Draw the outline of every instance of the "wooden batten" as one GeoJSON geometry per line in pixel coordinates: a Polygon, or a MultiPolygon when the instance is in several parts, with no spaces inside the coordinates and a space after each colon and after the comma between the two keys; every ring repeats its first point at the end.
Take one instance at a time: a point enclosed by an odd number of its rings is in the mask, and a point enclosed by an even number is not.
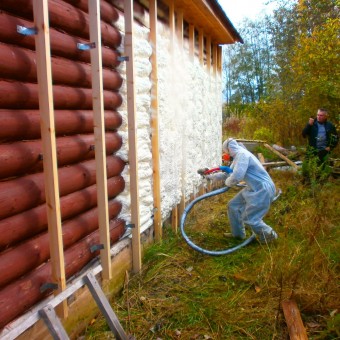
{"type": "Polygon", "coordinates": [[[204,62],[204,37],[203,30],[201,29],[199,29],[199,38],[198,36],[199,43],[199,60],[201,65],[203,66],[204,62]]]}
{"type": "Polygon", "coordinates": [[[140,234],[139,193],[138,162],[136,111],[136,95],[135,82],[134,49],[134,36],[133,21],[134,17],[133,12],[133,0],[124,0],[125,30],[125,53],[129,58],[126,64],[127,99],[128,123],[129,162],[130,180],[131,213],[131,221],[134,226],[132,229],[132,268],[135,273],[139,272],[141,269],[141,253],[140,234]]]}
{"type": "Polygon", "coordinates": [[[210,75],[211,65],[211,36],[209,36],[211,35],[207,36],[206,45],[206,49],[207,65],[207,69],[210,75]]]}
{"type": "Polygon", "coordinates": [[[159,128],[158,107],[158,71],[157,48],[157,0],[150,0],[149,4],[150,8],[150,40],[152,47],[152,53],[151,60],[152,68],[151,77],[152,81],[151,96],[151,126],[152,134],[151,138],[152,148],[153,174],[153,189],[154,211],[154,223],[155,237],[156,241],[160,241],[162,238],[162,226],[161,203],[160,176],[160,166],[159,143],[159,128]]]}
{"type": "Polygon", "coordinates": [[[216,76],[217,74],[217,64],[218,60],[217,51],[217,45],[215,44],[213,44],[213,75],[216,76]]]}
{"type": "Polygon", "coordinates": [[[218,64],[217,68],[220,75],[222,71],[222,46],[218,46],[218,51],[217,49],[218,55],[218,64]]]}
{"type": "Polygon", "coordinates": [[[174,0],[170,0],[169,3],[169,20],[170,38],[170,52],[173,57],[175,45],[175,11],[174,0]]]}
{"type": "Polygon", "coordinates": [[[103,279],[112,279],[111,266],[110,248],[109,225],[109,221],[107,195],[107,183],[106,160],[105,130],[104,117],[103,94],[103,81],[102,68],[101,45],[101,30],[100,11],[99,0],[91,0],[89,4],[90,30],[90,42],[95,44],[95,48],[91,48],[92,80],[92,90],[94,121],[95,149],[96,171],[97,192],[98,200],[98,212],[99,226],[100,242],[103,248],[100,252],[101,262],[103,269],[102,273],[103,279]]]}
{"type": "Polygon", "coordinates": [[[189,26],[189,56],[191,61],[194,61],[195,51],[195,26],[191,24],[189,26]]]}
{"type": "Polygon", "coordinates": [[[184,38],[183,33],[183,10],[179,9],[177,11],[176,31],[177,39],[180,50],[181,52],[183,49],[183,42],[184,38]]]}
{"type": "MultiPolygon", "coordinates": [[[[48,0],[34,0],[33,5],[35,25],[37,29],[36,42],[36,54],[39,92],[39,104],[41,116],[41,138],[42,136],[45,187],[48,224],[49,241],[52,275],[52,279],[59,287],[53,292],[57,294],[66,289],[65,267],[62,236],[60,206],[59,196],[58,177],[55,134],[53,104],[52,77],[49,33],[48,0]]],[[[63,317],[67,317],[67,302],[65,301],[60,304],[57,310],[59,315],[63,317]]]]}

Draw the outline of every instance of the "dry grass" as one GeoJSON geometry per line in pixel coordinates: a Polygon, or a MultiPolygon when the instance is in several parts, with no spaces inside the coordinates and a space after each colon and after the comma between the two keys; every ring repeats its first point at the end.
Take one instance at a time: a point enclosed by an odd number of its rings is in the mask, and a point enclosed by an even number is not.
{"type": "MultiPolygon", "coordinates": [[[[225,256],[213,257],[201,254],[190,248],[180,235],[174,235],[169,226],[165,226],[163,243],[153,245],[147,249],[143,262],[143,272],[128,279],[121,296],[111,303],[127,333],[134,335],[138,339],[288,339],[288,333],[281,307],[282,300],[292,298],[296,300],[310,339],[335,339],[340,337],[339,290],[339,178],[313,188],[303,186],[299,175],[286,172],[271,172],[273,179],[283,192],[279,200],[274,203],[265,219],[279,233],[279,239],[275,244],[265,245],[254,243],[234,253],[225,256]]],[[[224,238],[222,233],[229,230],[225,207],[226,203],[235,192],[229,192],[199,202],[188,215],[186,230],[200,246],[213,250],[222,249],[235,245],[235,240],[224,238]]],[[[100,317],[86,330],[85,339],[103,339],[110,337],[104,318],[100,317]]]]}

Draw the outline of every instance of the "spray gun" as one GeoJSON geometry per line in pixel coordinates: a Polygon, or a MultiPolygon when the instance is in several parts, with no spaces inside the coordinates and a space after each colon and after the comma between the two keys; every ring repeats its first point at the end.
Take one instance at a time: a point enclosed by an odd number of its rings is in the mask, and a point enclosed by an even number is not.
{"type": "Polygon", "coordinates": [[[214,168],[208,169],[209,168],[200,169],[196,172],[202,176],[204,176],[215,173],[220,171],[224,172],[228,174],[232,173],[233,171],[230,167],[226,166],[219,166],[214,168]]]}

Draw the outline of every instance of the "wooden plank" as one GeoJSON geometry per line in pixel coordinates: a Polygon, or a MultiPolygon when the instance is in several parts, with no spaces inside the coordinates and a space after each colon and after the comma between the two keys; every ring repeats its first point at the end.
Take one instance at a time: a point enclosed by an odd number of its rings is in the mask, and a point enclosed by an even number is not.
{"type": "Polygon", "coordinates": [[[91,0],[89,4],[90,30],[90,41],[95,44],[95,48],[91,48],[92,80],[92,93],[94,120],[95,150],[96,173],[98,212],[100,243],[104,248],[100,250],[100,255],[103,268],[103,279],[112,279],[111,267],[110,248],[109,225],[107,193],[106,151],[105,138],[104,108],[103,103],[103,86],[102,67],[101,44],[101,35],[100,4],[100,0],[91,0]]]}
{"type": "Polygon", "coordinates": [[[177,233],[178,231],[178,208],[176,205],[172,210],[172,214],[171,216],[172,220],[171,224],[172,222],[172,229],[174,233],[177,233]]]}
{"type": "Polygon", "coordinates": [[[179,9],[177,11],[176,31],[180,52],[182,52],[183,48],[183,10],[179,9]]]}
{"type": "Polygon", "coordinates": [[[207,69],[209,73],[211,69],[211,36],[209,36],[211,35],[207,36],[206,47],[207,63],[207,69]]]}
{"type": "Polygon", "coordinates": [[[298,166],[293,162],[285,156],[278,151],[274,149],[274,148],[269,145],[265,143],[263,145],[268,149],[270,150],[277,155],[282,159],[288,163],[290,165],[296,170],[298,169],[298,166]]]}
{"type": "Polygon", "coordinates": [[[191,61],[194,61],[195,51],[195,26],[191,24],[189,24],[189,57],[191,61]]]}
{"type": "Polygon", "coordinates": [[[174,0],[170,0],[169,3],[169,21],[170,39],[170,52],[172,56],[174,54],[175,42],[175,11],[174,0]]]}
{"type": "Polygon", "coordinates": [[[217,44],[213,44],[213,75],[216,76],[217,72],[217,44]]]}
{"type": "Polygon", "coordinates": [[[136,111],[136,101],[135,78],[134,53],[133,4],[133,0],[124,0],[125,30],[125,53],[129,59],[126,64],[127,101],[128,121],[128,134],[129,152],[128,156],[129,160],[130,182],[131,212],[131,221],[134,226],[132,230],[132,266],[133,272],[138,273],[141,269],[141,253],[140,234],[139,193],[138,162],[137,134],[136,111]]]}
{"type": "MultiPolygon", "coordinates": [[[[41,134],[43,149],[44,179],[45,184],[46,202],[48,222],[48,227],[52,275],[53,280],[58,284],[58,289],[54,291],[55,295],[66,289],[65,270],[62,234],[59,193],[55,130],[54,117],[53,96],[49,29],[48,6],[48,0],[34,0],[33,5],[35,25],[38,31],[35,38],[38,82],[39,94],[39,105],[41,117],[41,134]]],[[[64,318],[67,317],[67,302],[64,300],[57,310],[59,315],[64,318]]]]}
{"type": "Polygon", "coordinates": [[[204,60],[204,39],[203,30],[201,29],[199,29],[199,39],[198,37],[199,43],[199,61],[202,66],[203,66],[204,60]]]}
{"type": "Polygon", "coordinates": [[[299,310],[297,305],[295,301],[293,300],[287,300],[282,302],[282,306],[284,314],[288,328],[290,339],[291,340],[308,340],[308,338],[306,330],[303,324],[299,310]]]}
{"type": "Polygon", "coordinates": [[[222,46],[218,46],[217,55],[218,55],[217,59],[218,63],[217,61],[217,68],[220,75],[222,71],[222,46]]]}
{"type": "Polygon", "coordinates": [[[158,71],[157,48],[157,0],[150,0],[149,3],[150,27],[150,40],[152,47],[151,63],[152,65],[151,78],[152,82],[151,95],[151,128],[152,134],[151,138],[152,148],[153,170],[153,188],[154,210],[154,219],[155,237],[156,241],[160,241],[162,238],[162,227],[161,204],[160,172],[159,138],[159,123],[158,114],[159,110],[158,101],[158,71]]]}

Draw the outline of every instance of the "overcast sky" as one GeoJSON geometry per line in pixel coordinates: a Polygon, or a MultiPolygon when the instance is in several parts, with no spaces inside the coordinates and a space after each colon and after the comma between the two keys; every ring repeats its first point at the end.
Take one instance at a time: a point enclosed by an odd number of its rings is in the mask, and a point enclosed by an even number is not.
{"type": "Polygon", "coordinates": [[[252,20],[256,19],[260,15],[265,13],[268,14],[273,10],[275,4],[265,4],[269,2],[268,0],[218,0],[219,3],[226,13],[226,14],[233,24],[236,25],[246,17],[252,20]]]}

